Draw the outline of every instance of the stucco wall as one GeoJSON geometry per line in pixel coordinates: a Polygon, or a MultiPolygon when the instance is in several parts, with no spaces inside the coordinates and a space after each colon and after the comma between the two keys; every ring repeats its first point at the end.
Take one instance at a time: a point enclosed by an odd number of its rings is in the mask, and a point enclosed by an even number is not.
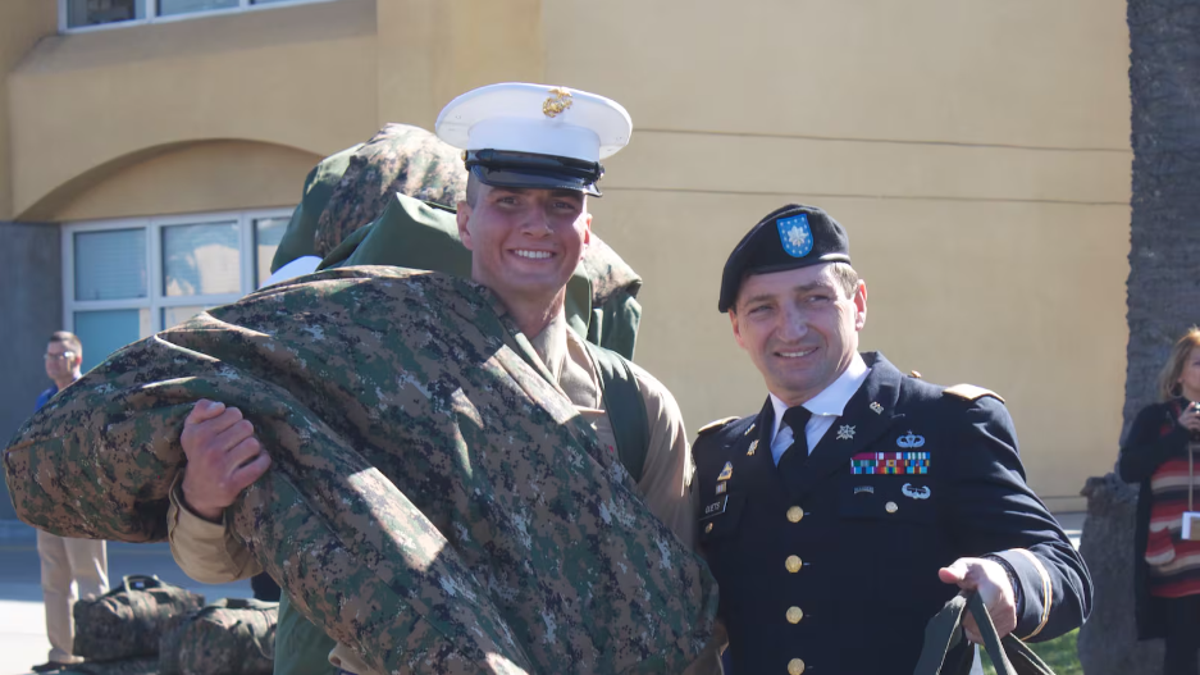
{"type": "Polygon", "coordinates": [[[15,211],[24,218],[41,218],[65,207],[77,194],[123,168],[180,143],[230,139],[292,148],[323,156],[367,138],[376,128],[375,0],[340,0],[268,10],[48,37],[31,50],[7,80],[11,103],[12,157],[15,211]]]}
{"type": "MultiPolygon", "coordinates": [[[[39,0],[6,0],[0,3],[0,76],[4,76],[11,72],[25,55],[41,37],[54,34],[56,27],[56,3],[39,0]]],[[[11,169],[10,121],[8,88],[0,80],[0,220],[11,219],[13,215],[13,183],[14,173],[11,169]]]]}
{"type": "MultiPolygon", "coordinates": [[[[61,328],[62,303],[61,239],[58,226],[41,224],[0,222],[0,282],[0,317],[4,317],[4,329],[0,331],[5,347],[0,353],[0,372],[5,373],[5,385],[0,388],[0,437],[7,440],[32,413],[38,394],[51,384],[45,373],[42,357],[50,334],[61,328]]],[[[0,520],[15,518],[5,485],[0,480],[0,520]]]]}
{"type": "Polygon", "coordinates": [[[721,267],[732,246],[764,213],[793,200],[827,208],[850,232],[854,263],[867,280],[871,297],[863,347],[882,350],[901,369],[917,369],[931,382],[973,382],[1004,394],[1018,426],[1031,484],[1056,508],[1079,508],[1083,479],[1112,466],[1123,397],[1129,184],[1127,41],[1123,2],[1009,3],[795,3],[782,0],[737,5],[702,0],[687,7],[623,0],[583,22],[587,3],[570,1],[545,5],[547,79],[611,95],[628,107],[636,125],[631,147],[609,162],[604,199],[594,200],[595,228],[646,277],[639,360],[675,391],[691,429],[713,418],[757,411],[766,395],[760,379],[715,308],[721,267]]]}

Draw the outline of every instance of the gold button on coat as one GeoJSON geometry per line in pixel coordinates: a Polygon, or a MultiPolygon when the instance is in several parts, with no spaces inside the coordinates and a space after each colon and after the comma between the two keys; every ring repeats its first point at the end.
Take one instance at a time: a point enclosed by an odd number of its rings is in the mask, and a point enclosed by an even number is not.
{"type": "Polygon", "coordinates": [[[786,569],[791,573],[795,573],[801,570],[802,566],[802,558],[791,554],[785,561],[786,569]]]}
{"type": "Polygon", "coordinates": [[[789,623],[796,624],[802,620],[804,615],[803,611],[798,607],[793,606],[788,609],[786,613],[786,617],[789,623]]]}
{"type": "Polygon", "coordinates": [[[789,661],[788,666],[788,671],[789,675],[802,675],[805,670],[805,666],[804,661],[798,658],[796,658],[789,661]]]}
{"type": "Polygon", "coordinates": [[[898,511],[898,506],[894,501],[890,501],[885,504],[885,510],[889,513],[894,513],[898,511]]]}
{"type": "Polygon", "coordinates": [[[791,506],[787,512],[787,519],[793,523],[797,523],[801,521],[804,516],[804,510],[798,506],[791,506]]]}
{"type": "Polygon", "coordinates": [[[712,531],[714,527],[713,523],[710,523],[706,525],[705,530],[706,533],[712,531]]]}

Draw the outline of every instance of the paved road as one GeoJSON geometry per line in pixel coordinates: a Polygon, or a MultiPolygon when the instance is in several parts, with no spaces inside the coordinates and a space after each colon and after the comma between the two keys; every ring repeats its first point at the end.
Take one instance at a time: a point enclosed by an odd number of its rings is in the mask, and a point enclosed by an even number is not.
{"type": "MultiPolygon", "coordinates": [[[[40,581],[40,565],[36,551],[34,530],[20,523],[0,520],[0,675],[21,675],[29,673],[32,665],[46,661],[49,648],[45,630],[40,581]]],[[[220,585],[208,585],[193,581],[184,574],[174,562],[166,544],[146,544],[142,545],[110,543],[108,549],[110,584],[119,581],[122,576],[132,574],[155,574],[161,579],[205,595],[211,601],[226,597],[252,598],[249,581],[220,585]]]]}
{"type": "MultiPolygon", "coordinates": [[[[25,675],[32,665],[46,661],[49,646],[46,637],[40,585],[40,570],[33,529],[18,522],[0,520],[0,675],[25,675]]],[[[141,545],[110,543],[108,549],[110,581],[115,582],[127,574],[155,574],[164,580],[205,595],[210,601],[226,597],[253,597],[248,581],[215,586],[198,583],[187,577],[174,562],[166,544],[149,544],[141,545]]],[[[1077,547],[1084,514],[1072,513],[1057,516],[1077,547]]]]}

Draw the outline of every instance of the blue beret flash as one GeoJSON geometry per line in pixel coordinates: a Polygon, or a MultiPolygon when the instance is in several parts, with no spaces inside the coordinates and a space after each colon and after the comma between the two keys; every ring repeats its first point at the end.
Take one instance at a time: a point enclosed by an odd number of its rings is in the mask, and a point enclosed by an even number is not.
{"type": "Polygon", "coordinates": [[[810,206],[789,204],[774,211],[762,219],[747,233],[730,254],[723,271],[718,308],[723,313],[734,305],[742,281],[746,276],[782,271],[829,262],[850,262],[848,237],[843,227],[821,209],[810,206]]]}

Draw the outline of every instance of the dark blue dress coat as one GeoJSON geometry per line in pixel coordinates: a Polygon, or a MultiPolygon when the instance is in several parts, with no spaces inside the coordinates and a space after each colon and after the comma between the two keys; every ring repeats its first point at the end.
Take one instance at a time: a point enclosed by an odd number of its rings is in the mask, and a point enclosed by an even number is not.
{"type": "Polygon", "coordinates": [[[940,582],[937,571],[960,557],[990,556],[1005,567],[1018,595],[1018,637],[1035,641],[1053,638],[1081,625],[1090,608],[1091,582],[1083,561],[1044,505],[1026,484],[1012,421],[1001,400],[985,390],[969,387],[943,388],[903,374],[878,353],[867,353],[870,374],[801,468],[787,476],[776,467],[769,447],[774,413],[769,399],[759,414],[705,428],[694,445],[699,509],[700,546],[720,586],[720,617],[727,629],[734,674],[911,675],[920,652],[926,623],[958,589],[940,582]],[[875,474],[893,455],[867,457],[866,453],[911,453],[914,473],[875,474]],[[864,466],[854,473],[852,459],[864,466]]]}

